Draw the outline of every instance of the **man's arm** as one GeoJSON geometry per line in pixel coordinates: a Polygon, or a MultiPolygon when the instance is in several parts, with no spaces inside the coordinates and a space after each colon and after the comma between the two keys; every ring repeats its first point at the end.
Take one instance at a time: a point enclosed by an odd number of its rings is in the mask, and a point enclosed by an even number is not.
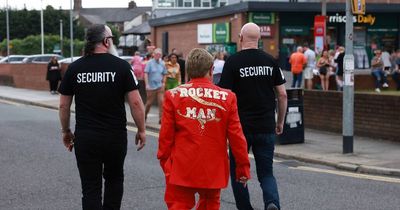
{"type": "Polygon", "coordinates": [[[168,90],[164,96],[163,105],[162,103],[163,109],[162,119],[161,121],[162,125],[159,134],[159,144],[158,148],[157,157],[160,161],[160,165],[165,175],[168,176],[170,169],[171,158],[171,153],[175,140],[175,110],[168,90]]]}
{"type": "Polygon", "coordinates": [[[127,101],[129,105],[132,117],[138,129],[135,139],[135,143],[136,145],[140,144],[139,145],[137,149],[138,151],[142,149],[145,145],[146,141],[145,128],[145,114],[143,102],[140,95],[138,90],[133,90],[127,93],[127,101]]]}
{"type": "Polygon", "coordinates": [[[286,90],[284,84],[276,86],[275,87],[275,91],[277,95],[278,105],[278,117],[275,131],[277,135],[278,135],[282,134],[283,130],[283,126],[286,112],[287,108],[287,95],[286,90]]]}
{"type": "Polygon", "coordinates": [[[248,155],[247,143],[243,133],[239,118],[237,104],[237,100],[235,95],[233,95],[233,99],[230,105],[231,107],[228,119],[227,135],[229,142],[230,148],[232,151],[235,160],[236,166],[235,175],[236,173],[236,181],[240,182],[245,184],[250,177],[250,164],[249,160],[248,155]]]}
{"type": "Polygon", "coordinates": [[[70,151],[72,151],[74,135],[72,133],[70,129],[70,107],[72,103],[72,96],[66,95],[61,95],[60,97],[59,112],[59,116],[61,124],[61,128],[63,136],[63,143],[66,148],[70,151]]]}
{"type": "Polygon", "coordinates": [[[146,90],[149,89],[148,77],[148,73],[146,72],[145,71],[144,76],[145,88],[146,90]]]}

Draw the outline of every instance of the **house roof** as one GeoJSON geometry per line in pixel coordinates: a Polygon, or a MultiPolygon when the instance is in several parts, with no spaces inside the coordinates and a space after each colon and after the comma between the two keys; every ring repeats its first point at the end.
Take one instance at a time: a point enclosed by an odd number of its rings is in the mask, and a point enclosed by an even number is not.
{"type": "Polygon", "coordinates": [[[80,15],[89,22],[93,24],[105,24],[106,22],[99,16],[95,15],[91,15],[83,14],[84,15],[80,15]]]}
{"type": "Polygon", "coordinates": [[[83,8],[79,10],[79,14],[85,17],[89,17],[93,18],[94,21],[98,21],[99,18],[103,20],[105,22],[111,22],[111,23],[128,21],[132,20],[138,16],[143,14],[143,13],[151,11],[151,7],[137,7],[132,9],[126,8],[83,8]]]}
{"type": "MultiPolygon", "coordinates": [[[[317,2],[299,2],[295,3],[283,2],[240,2],[242,3],[233,4],[213,9],[203,10],[171,16],[163,17],[149,20],[149,23],[151,27],[166,25],[181,23],[224,16],[238,13],[247,12],[260,12],[264,11],[279,12],[321,12],[321,3],[317,2]]],[[[389,13],[398,13],[400,10],[400,4],[372,3],[366,5],[366,12],[389,13]]],[[[345,3],[327,3],[327,12],[345,12],[345,3]]]]}
{"type": "Polygon", "coordinates": [[[128,35],[126,34],[141,35],[146,35],[150,34],[151,30],[151,28],[148,21],[146,21],[141,24],[137,26],[135,26],[123,32],[123,34],[128,35]]]}

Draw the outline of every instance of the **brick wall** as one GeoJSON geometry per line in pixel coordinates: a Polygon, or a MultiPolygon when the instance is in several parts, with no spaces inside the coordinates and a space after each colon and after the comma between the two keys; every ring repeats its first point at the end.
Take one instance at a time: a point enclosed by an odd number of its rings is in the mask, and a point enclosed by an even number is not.
{"type": "MultiPolygon", "coordinates": [[[[400,130],[400,111],[398,107],[400,107],[400,96],[395,96],[375,94],[362,94],[356,93],[354,97],[354,131],[355,135],[366,136],[373,138],[400,141],[398,134],[400,130]]],[[[334,91],[318,91],[312,90],[304,92],[304,115],[305,127],[310,128],[342,133],[342,93],[334,91]]]]}
{"type": "MultiPolygon", "coordinates": [[[[231,43],[238,43],[238,35],[242,26],[247,22],[247,17],[246,13],[238,13],[225,16],[210,19],[200,20],[190,22],[175,24],[160,26],[156,27],[152,27],[151,32],[150,39],[154,41],[152,44],[158,47],[162,47],[162,32],[168,32],[169,40],[169,51],[175,48],[183,52],[184,56],[188,55],[191,49],[196,48],[205,48],[205,44],[197,44],[197,25],[202,24],[217,23],[230,22],[231,26],[231,43]]],[[[262,37],[263,44],[264,50],[274,56],[278,56],[279,31],[278,24],[273,24],[275,25],[271,25],[272,29],[275,33],[272,38],[262,37]]],[[[236,47],[239,49],[239,46],[236,47]]]]}
{"type": "MultiPolygon", "coordinates": [[[[39,90],[49,90],[49,84],[47,80],[46,81],[47,64],[31,64],[0,64],[0,85],[7,85],[12,86],[17,88],[21,88],[39,90]]],[[[65,71],[68,65],[64,64],[62,66],[62,72],[66,72],[65,71]]]]}

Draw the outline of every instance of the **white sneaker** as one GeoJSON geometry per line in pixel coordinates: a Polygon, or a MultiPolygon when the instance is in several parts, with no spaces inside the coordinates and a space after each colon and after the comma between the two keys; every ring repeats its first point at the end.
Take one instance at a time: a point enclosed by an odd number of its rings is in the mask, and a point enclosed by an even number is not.
{"type": "Polygon", "coordinates": [[[384,88],[388,88],[390,86],[386,83],[385,83],[381,86],[384,88]]]}
{"type": "Polygon", "coordinates": [[[380,93],[381,92],[379,88],[376,88],[375,91],[376,92],[380,93]]]}

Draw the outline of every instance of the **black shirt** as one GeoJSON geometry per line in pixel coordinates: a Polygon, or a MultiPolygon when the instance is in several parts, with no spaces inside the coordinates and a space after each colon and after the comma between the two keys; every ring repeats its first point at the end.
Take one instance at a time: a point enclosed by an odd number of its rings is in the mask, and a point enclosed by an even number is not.
{"type": "Polygon", "coordinates": [[[275,96],[274,87],[286,83],[283,74],[274,58],[261,50],[255,49],[246,49],[248,50],[243,50],[229,57],[225,63],[219,84],[220,87],[231,89],[236,94],[238,101],[238,108],[240,120],[245,133],[274,133],[275,125],[275,96]]]}
{"type": "Polygon", "coordinates": [[[76,130],[89,130],[106,134],[112,134],[113,132],[126,131],[126,114],[124,102],[126,93],[133,90],[138,89],[137,83],[130,65],[125,61],[107,53],[85,56],[70,64],[60,85],[59,92],[64,95],[75,95],[76,125],[76,130]]]}

